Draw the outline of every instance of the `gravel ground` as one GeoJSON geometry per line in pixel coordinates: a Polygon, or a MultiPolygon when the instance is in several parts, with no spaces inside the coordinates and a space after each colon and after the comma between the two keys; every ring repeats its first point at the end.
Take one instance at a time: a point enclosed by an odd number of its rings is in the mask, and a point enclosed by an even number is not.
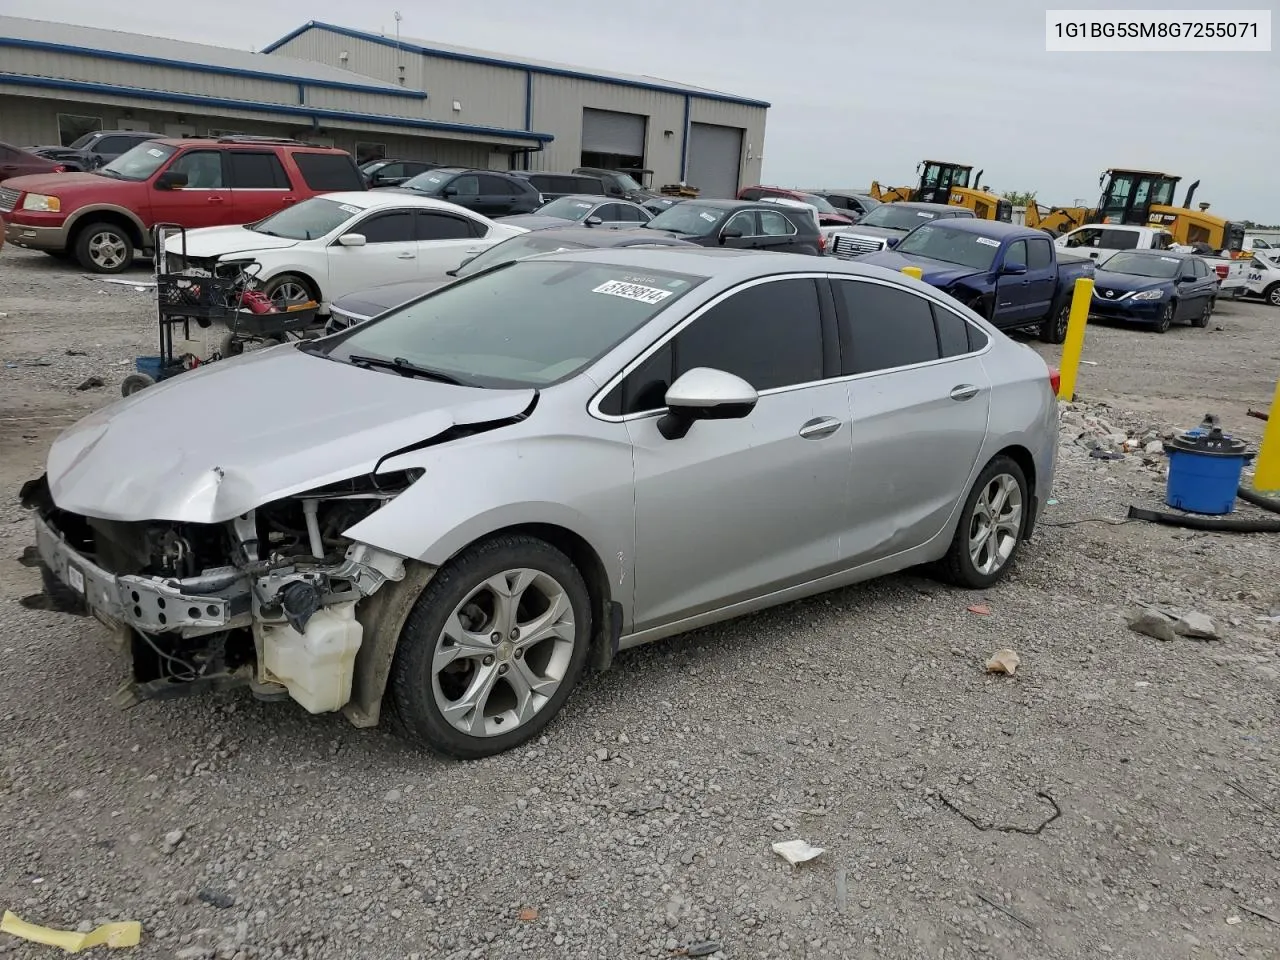
{"type": "MultiPolygon", "coordinates": [[[[985,594],[960,593],[915,576],[892,577],[623,654],[611,673],[589,678],[539,743],[495,759],[460,765],[421,756],[387,735],[237,694],[115,709],[109,699],[125,672],[86,621],[20,606],[39,578],[14,561],[31,538],[13,492],[39,469],[50,439],[74,418],[117,397],[119,381],[155,334],[147,293],[103,284],[42,256],[6,248],[0,263],[0,625],[0,905],[33,922],[68,928],[126,918],[144,924],[136,958],[605,958],[704,955],[737,958],[1275,958],[1280,951],[1280,755],[1275,738],[1280,676],[1276,535],[1207,534],[1122,521],[1130,503],[1161,507],[1162,458],[1095,459],[1086,447],[1113,430],[1140,440],[1218,413],[1228,429],[1257,440],[1262,424],[1243,413],[1267,405],[1280,361],[1279,314],[1257,304],[1224,304],[1209,330],[1090,328],[1079,389],[1086,401],[1064,411],[1061,472],[1047,520],[1008,581],[985,594]],[[1162,641],[1126,629],[1126,614],[1136,605],[1211,615],[1221,638],[1162,641]],[[772,853],[771,842],[803,838],[826,852],[794,868],[772,853]],[[988,675],[983,664],[1002,646],[1022,657],[1015,676],[988,675]],[[94,374],[105,387],[77,391],[94,374]]],[[[0,934],[0,954],[27,960],[53,952],[0,934]]]]}

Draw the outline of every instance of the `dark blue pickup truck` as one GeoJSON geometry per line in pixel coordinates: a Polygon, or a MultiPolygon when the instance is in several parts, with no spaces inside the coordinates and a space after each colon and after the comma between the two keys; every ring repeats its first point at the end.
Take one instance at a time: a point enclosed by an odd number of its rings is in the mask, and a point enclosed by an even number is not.
{"type": "Polygon", "coordinates": [[[1037,328],[1042,341],[1061,344],[1065,337],[1075,280],[1094,275],[1094,261],[1059,253],[1045,232],[1021,226],[977,219],[955,218],[924,223],[905,236],[894,249],[861,257],[858,262],[900,270],[907,265],[921,268],[924,281],[949,294],[1004,330],[1037,328]]]}

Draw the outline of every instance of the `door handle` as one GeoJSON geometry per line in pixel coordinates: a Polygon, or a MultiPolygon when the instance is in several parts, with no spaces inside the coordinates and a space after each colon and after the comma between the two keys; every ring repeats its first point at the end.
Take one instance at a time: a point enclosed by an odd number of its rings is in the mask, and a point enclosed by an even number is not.
{"type": "Polygon", "coordinates": [[[950,392],[950,396],[953,400],[964,401],[971,399],[979,393],[979,387],[971,384],[964,384],[954,387],[950,392]]]}
{"type": "Polygon", "coordinates": [[[414,259],[416,256],[416,254],[409,252],[403,252],[396,255],[398,259],[414,259]]]}
{"type": "Polygon", "coordinates": [[[214,195],[207,198],[208,203],[219,203],[223,202],[223,197],[214,195]]]}
{"type": "Polygon", "coordinates": [[[807,422],[799,429],[799,437],[806,439],[819,439],[824,438],[834,433],[841,427],[842,423],[839,419],[828,417],[820,417],[807,422]]]}
{"type": "Polygon", "coordinates": [[[286,204],[290,204],[296,202],[296,197],[292,196],[286,196],[282,198],[282,202],[286,204]]]}

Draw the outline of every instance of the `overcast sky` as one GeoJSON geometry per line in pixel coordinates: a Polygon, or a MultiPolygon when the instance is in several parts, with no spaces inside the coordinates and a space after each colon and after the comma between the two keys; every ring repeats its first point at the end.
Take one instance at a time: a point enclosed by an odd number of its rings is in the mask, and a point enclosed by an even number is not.
{"type": "MultiPolygon", "coordinates": [[[[1045,53],[1045,6],[1022,0],[918,0],[889,4],[836,0],[639,0],[629,3],[594,0],[485,0],[475,3],[386,0],[384,4],[333,0],[218,0],[207,5],[169,0],[0,0],[0,12],[250,49],[259,48],[312,18],[364,30],[394,32],[393,11],[400,5],[403,35],[591,67],[653,75],[770,101],[764,155],[764,180],[784,185],[853,186],[912,183],[917,162],[925,157],[973,164],[996,191],[1035,190],[1040,203],[1097,202],[1099,172],[1116,166],[1163,170],[1183,177],[1177,200],[1191,181],[1202,180],[1195,198],[1228,218],[1280,223],[1280,123],[1280,54],[1045,53]]],[[[1274,1],[1160,0],[1160,9],[1273,8],[1274,1]]],[[[1075,9],[1118,6],[1078,0],[1075,9]]]]}

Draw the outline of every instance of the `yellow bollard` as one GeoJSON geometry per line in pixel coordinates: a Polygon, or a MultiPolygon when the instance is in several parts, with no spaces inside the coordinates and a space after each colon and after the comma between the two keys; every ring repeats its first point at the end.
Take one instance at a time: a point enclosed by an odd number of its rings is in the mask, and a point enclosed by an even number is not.
{"type": "Polygon", "coordinates": [[[921,268],[912,266],[908,266],[901,268],[901,272],[918,280],[922,280],[923,273],[921,268]]]}
{"type": "Polygon", "coordinates": [[[1258,492],[1270,495],[1280,492],[1280,382],[1278,382],[1270,409],[1258,455],[1256,459],[1253,486],[1258,492]]]}
{"type": "Polygon", "coordinates": [[[1067,331],[1064,343],[1060,365],[1060,382],[1058,394],[1059,399],[1069,402],[1073,400],[1075,387],[1084,341],[1088,317],[1088,312],[1095,282],[1090,278],[1080,278],[1075,281],[1067,331]]]}

